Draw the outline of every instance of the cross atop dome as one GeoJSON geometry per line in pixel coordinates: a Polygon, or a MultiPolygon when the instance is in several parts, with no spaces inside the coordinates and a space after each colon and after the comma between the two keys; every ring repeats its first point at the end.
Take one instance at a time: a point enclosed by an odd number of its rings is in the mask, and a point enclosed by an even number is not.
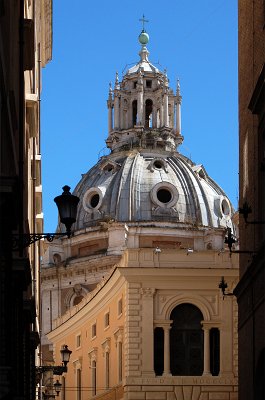
{"type": "Polygon", "coordinates": [[[144,26],[145,22],[149,22],[149,20],[146,20],[144,15],[143,13],[143,17],[140,19],[139,20],[141,23],[142,21],[143,27],[142,32],[145,32],[144,26]]]}
{"type": "Polygon", "coordinates": [[[144,15],[143,13],[143,17],[138,21],[142,22],[143,26],[142,30],[138,38],[139,41],[142,46],[142,49],[146,49],[146,45],[149,41],[149,36],[145,30],[145,25],[143,25],[147,22],[149,22],[149,20],[146,20],[144,15]]]}

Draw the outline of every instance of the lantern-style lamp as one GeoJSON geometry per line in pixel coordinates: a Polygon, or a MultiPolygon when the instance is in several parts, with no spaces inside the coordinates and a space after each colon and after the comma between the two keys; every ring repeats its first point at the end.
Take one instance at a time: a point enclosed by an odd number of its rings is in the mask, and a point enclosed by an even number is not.
{"type": "Polygon", "coordinates": [[[72,352],[73,351],[69,350],[67,345],[63,345],[60,351],[61,355],[62,365],[63,363],[65,367],[66,367],[70,359],[70,356],[72,352]]]}
{"type": "Polygon", "coordinates": [[[59,396],[59,395],[61,391],[62,385],[59,381],[58,378],[54,384],[54,388],[57,396],[59,396]]]}
{"type": "Polygon", "coordinates": [[[72,195],[70,192],[70,187],[66,185],[63,187],[63,191],[62,195],[55,197],[54,200],[58,208],[60,220],[66,227],[66,233],[68,237],[70,237],[72,224],[76,221],[77,210],[77,206],[80,199],[76,196],[72,195]]]}

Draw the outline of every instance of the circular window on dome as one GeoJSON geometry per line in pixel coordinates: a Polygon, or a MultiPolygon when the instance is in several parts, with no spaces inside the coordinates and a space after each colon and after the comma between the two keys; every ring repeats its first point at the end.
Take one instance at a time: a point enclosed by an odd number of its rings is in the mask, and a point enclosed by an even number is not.
{"type": "Polygon", "coordinates": [[[98,188],[97,188],[93,187],[95,188],[90,188],[85,194],[83,200],[83,205],[84,209],[88,212],[92,212],[94,210],[98,210],[102,203],[103,198],[103,194],[101,190],[98,188]]]}
{"type": "Polygon", "coordinates": [[[178,199],[178,192],[175,186],[172,184],[168,182],[160,182],[154,186],[150,193],[151,199],[154,203],[161,207],[167,207],[165,208],[173,207],[176,203],[178,199]]]}
{"type": "Polygon", "coordinates": [[[162,169],[163,167],[163,163],[159,160],[155,160],[153,166],[154,164],[154,167],[158,169],[162,169]]]}
{"type": "Polygon", "coordinates": [[[157,197],[160,202],[165,203],[163,204],[169,203],[172,198],[172,195],[170,191],[171,190],[165,189],[162,188],[157,191],[157,197]]]}

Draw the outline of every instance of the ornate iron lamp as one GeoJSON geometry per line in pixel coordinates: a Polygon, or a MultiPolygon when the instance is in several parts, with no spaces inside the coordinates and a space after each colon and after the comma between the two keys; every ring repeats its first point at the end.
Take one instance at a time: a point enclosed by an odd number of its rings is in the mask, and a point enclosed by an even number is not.
{"type": "Polygon", "coordinates": [[[17,234],[13,235],[13,241],[12,246],[13,250],[24,248],[29,246],[33,243],[42,239],[46,239],[51,243],[55,237],[61,237],[67,235],[68,239],[71,234],[71,228],[72,224],[76,221],[77,210],[77,206],[80,199],[70,193],[70,187],[66,185],[63,188],[63,192],[60,196],[56,196],[54,200],[58,208],[61,223],[63,223],[66,227],[66,233],[37,233],[23,234],[21,235],[17,234]]]}

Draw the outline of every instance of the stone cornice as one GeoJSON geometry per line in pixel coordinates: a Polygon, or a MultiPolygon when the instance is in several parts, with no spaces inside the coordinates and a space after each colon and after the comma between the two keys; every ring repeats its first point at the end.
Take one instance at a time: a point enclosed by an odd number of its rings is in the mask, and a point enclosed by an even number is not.
{"type": "Polygon", "coordinates": [[[92,269],[97,271],[98,270],[107,269],[105,268],[111,269],[121,260],[121,256],[111,255],[110,256],[104,255],[92,255],[94,256],[83,257],[72,259],[66,267],[63,263],[59,266],[44,267],[42,268],[41,277],[42,282],[49,280],[58,278],[58,274],[65,274],[71,276],[71,274],[79,269],[84,269],[86,272],[92,269]]]}
{"type": "Polygon", "coordinates": [[[54,328],[51,332],[47,334],[48,340],[52,340],[56,337],[64,337],[65,332],[74,331],[76,328],[76,324],[82,323],[83,320],[86,320],[86,316],[92,312],[95,314],[102,308],[103,304],[107,303],[112,298],[115,293],[119,292],[124,284],[124,279],[120,273],[118,269],[114,269],[111,275],[107,281],[102,281],[97,287],[94,291],[88,293],[80,303],[69,310],[63,315],[54,320],[54,328]]]}
{"type": "Polygon", "coordinates": [[[42,67],[44,67],[52,58],[52,42],[53,38],[52,15],[53,14],[52,9],[52,0],[42,0],[41,3],[42,19],[41,17],[42,25],[42,39],[43,37],[41,44],[42,44],[41,49],[42,47],[42,67]]]}

